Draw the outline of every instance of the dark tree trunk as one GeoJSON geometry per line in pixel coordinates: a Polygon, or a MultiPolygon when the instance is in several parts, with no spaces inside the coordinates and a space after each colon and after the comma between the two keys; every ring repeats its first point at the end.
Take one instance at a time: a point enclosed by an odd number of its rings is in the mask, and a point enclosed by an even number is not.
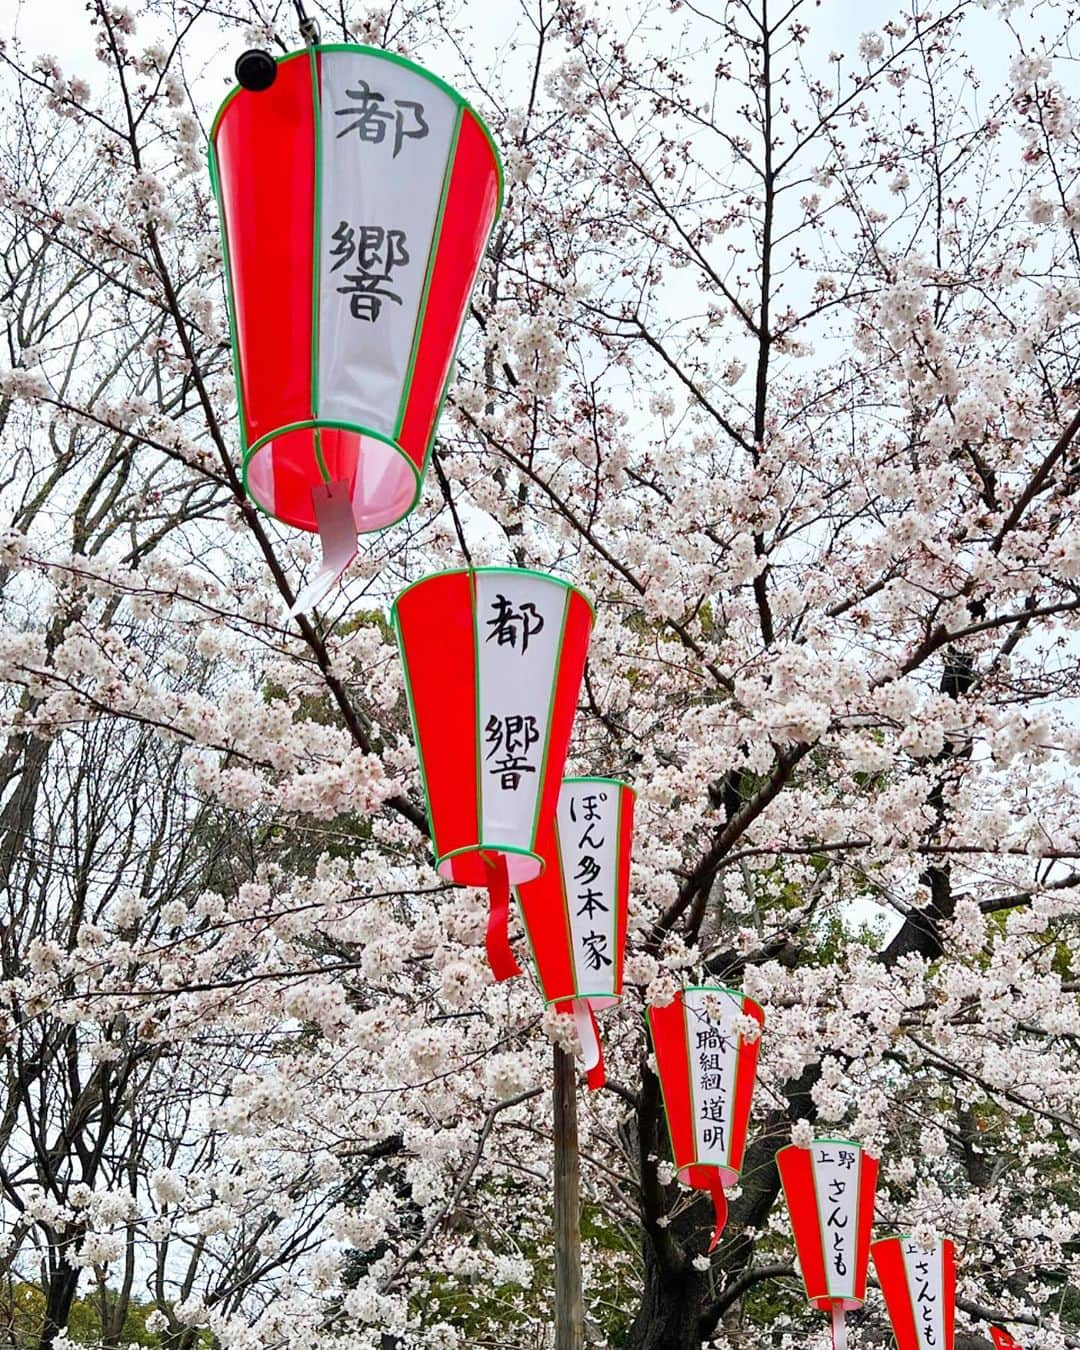
{"type": "Polygon", "coordinates": [[[80,1272],[61,1258],[57,1263],[49,1278],[46,1299],[45,1317],[39,1341],[39,1350],[51,1350],[56,1337],[66,1328],[75,1296],[80,1272]]]}
{"type": "Polygon", "coordinates": [[[680,1273],[665,1273],[651,1243],[645,1239],[645,1279],[637,1314],[625,1344],[628,1350],[699,1350],[702,1344],[700,1328],[707,1294],[706,1275],[696,1271],[690,1263],[680,1273]]]}

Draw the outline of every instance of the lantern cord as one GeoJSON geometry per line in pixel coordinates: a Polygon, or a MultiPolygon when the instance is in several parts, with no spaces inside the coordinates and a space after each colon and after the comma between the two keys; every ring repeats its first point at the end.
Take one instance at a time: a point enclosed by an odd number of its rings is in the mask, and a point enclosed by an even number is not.
{"type": "Polygon", "coordinates": [[[320,39],[320,33],[318,21],[307,13],[302,0],[294,0],[301,35],[308,44],[317,45],[320,39]]]}
{"type": "Polygon", "coordinates": [[[715,1221],[713,1234],[708,1250],[710,1254],[717,1246],[727,1221],[728,1215],[728,1203],[723,1185],[717,1173],[709,1188],[713,1201],[715,1221]]]}
{"type": "Polygon", "coordinates": [[[583,999],[574,999],[570,1004],[579,1038],[582,1045],[587,1082],[590,1090],[596,1091],[605,1084],[605,1070],[602,1046],[594,1012],[590,1003],[583,999]]]}
{"type": "Polygon", "coordinates": [[[845,1314],[843,1307],[839,1304],[833,1304],[831,1311],[832,1321],[832,1337],[834,1350],[847,1350],[847,1344],[845,1314]]]}
{"type": "Polygon", "coordinates": [[[520,970],[510,945],[508,929],[510,889],[507,865],[505,855],[497,854],[494,862],[488,863],[493,872],[488,882],[489,902],[489,916],[485,942],[488,960],[496,981],[501,981],[519,974],[520,970]]]}

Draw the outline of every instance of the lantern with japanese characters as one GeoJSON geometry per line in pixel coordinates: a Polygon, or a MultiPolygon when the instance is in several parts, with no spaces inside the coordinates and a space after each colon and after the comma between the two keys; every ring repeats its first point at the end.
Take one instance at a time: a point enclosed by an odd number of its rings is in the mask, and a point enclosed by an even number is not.
{"type": "Polygon", "coordinates": [[[873,1242],[871,1250],[878,1277],[885,1299],[898,1350],[953,1350],[955,1333],[955,1253],[951,1240],[938,1240],[928,1252],[909,1237],[893,1237],[873,1242]]]}
{"type": "Polygon", "coordinates": [[[990,1335],[996,1350],[1022,1350],[1021,1346],[1008,1331],[1001,1327],[990,1326],[990,1335]]]}
{"type": "Polygon", "coordinates": [[[626,938],[634,792],[627,784],[600,776],[563,779],[556,812],[542,819],[536,847],[546,863],[541,876],[517,888],[519,905],[544,996],[556,1009],[574,1017],[582,1045],[589,1086],[595,1089],[604,1083],[603,1057],[594,1012],[620,1000],[626,938]]]}
{"type": "Polygon", "coordinates": [[[507,932],[510,887],[535,879],[545,868],[537,840],[542,826],[555,814],[592,624],[592,608],[582,593],[559,578],[524,569],[482,568],[439,573],[422,579],[397,596],[393,609],[438,871],[450,881],[489,889],[488,957],[497,980],[518,973],[507,932]]]}
{"type": "Polygon", "coordinates": [[[234,89],[217,114],[210,136],[210,165],[221,218],[238,393],[244,483],[259,507],[287,524],[323,534],[324,569],[295,608],[315,604],[355,553],[357,533],[389,526],[407,514],[418,498],[469,297],[501,199],[501,170],[495,145],[481,120],[453,89],[414,63],[385,51],[354,45],[321,45],[281,57],[267,89],[234,89]]]}
{"type": "Polygon", "coordinates": [[[740,991],[717,986],[695,986],[680,991],[668,1005],[650,1007],[646,1014],[654,1049],[676,1169],[681,1181],[711,1193],[716,1222],[709,1250],[715,1248],[727,1219],[726,1189],[735,1185],[742,1167],[764,1013],[758,1004],[740,991]]]}
{"type": "Polygon", "coordinates": [[[843,1350],[846,1345],[845,1313],[861,1306],[865,1298],[878,1163],[853,1141],[823,1138],[814,1140],[810,1148],[788,1146],[775,1155],[790,1215],[802,1275],[808,1299],[814,1306],[831,1317],[835,1350],[843,1350]]]}

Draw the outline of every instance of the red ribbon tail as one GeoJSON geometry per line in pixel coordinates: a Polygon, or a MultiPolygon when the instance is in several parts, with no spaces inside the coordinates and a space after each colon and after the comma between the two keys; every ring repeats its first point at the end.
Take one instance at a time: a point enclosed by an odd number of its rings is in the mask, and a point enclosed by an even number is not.
{"type": "Polygon", "coordinates": [[[510,889],[506,858],[500,854],[493,865],[493,874],[488,884],[489,898],[489,915],[485,942],[488,960],[496,981],[501,981],[520,974],[520,969],[510,945],[508,929],[510,889]]]}
{"type": "Polygon", "coordinates": [[[717,1246],[727,1221],[728,1215],[728,1204],[723,1186],[718,1175],[709,1186],[713,1201],[715,1222],[712,1238],[708,1250],[710,1254],[717,1246]]]}
{"type": "MultiPolygon", "coordinates": [[[[606,1080],[602,1044],[594,1011],[590,1003],[577,999],[578,1006],[583,1008],[591,1028],[592,1047],[585,1044],[585,1036],[581,1037],[585,1049],[586,1079],[589,1089],[594,1091],[603,1087],[606,1080]]],[[[579,1020],[579,1037],[583,1029],[579,1020]]]]}

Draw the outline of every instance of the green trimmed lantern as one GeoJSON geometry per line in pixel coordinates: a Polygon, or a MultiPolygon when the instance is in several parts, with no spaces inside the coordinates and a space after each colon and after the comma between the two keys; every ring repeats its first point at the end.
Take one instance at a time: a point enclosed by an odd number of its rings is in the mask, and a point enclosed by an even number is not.
{"type": "Polygon", "coordinates": [[[592,609],[584,595],[562,579],[523,569],[483,568],[435,573],[407,588],[393,604],[393,619],[400,646],[437,867],[441,875],[460,884],[487,887],[491,901],[486,951],[497,980],[519,973],[507,935],[510,888],[538,877],[546,864],[537,844],[541,827],[555,812],[593,621],[592,609]]]}
{"type": "Polygon", "coordinates": [[[470,295],[501,200],[501,169],[495,145],[480,119],[452,88],[415,64],[385,51],[353,45],[314,45],[278,59],[265,88],[235,88],[217,114],[211,134],[210,163],[220,211],[227,273],[245,487],[262,510],[290,525],[322,534],[324,569],[297,601],[296,612],[317,602],[356,553],[356,533],[381,529],[402,519],[417,502],[470,295]]]}

